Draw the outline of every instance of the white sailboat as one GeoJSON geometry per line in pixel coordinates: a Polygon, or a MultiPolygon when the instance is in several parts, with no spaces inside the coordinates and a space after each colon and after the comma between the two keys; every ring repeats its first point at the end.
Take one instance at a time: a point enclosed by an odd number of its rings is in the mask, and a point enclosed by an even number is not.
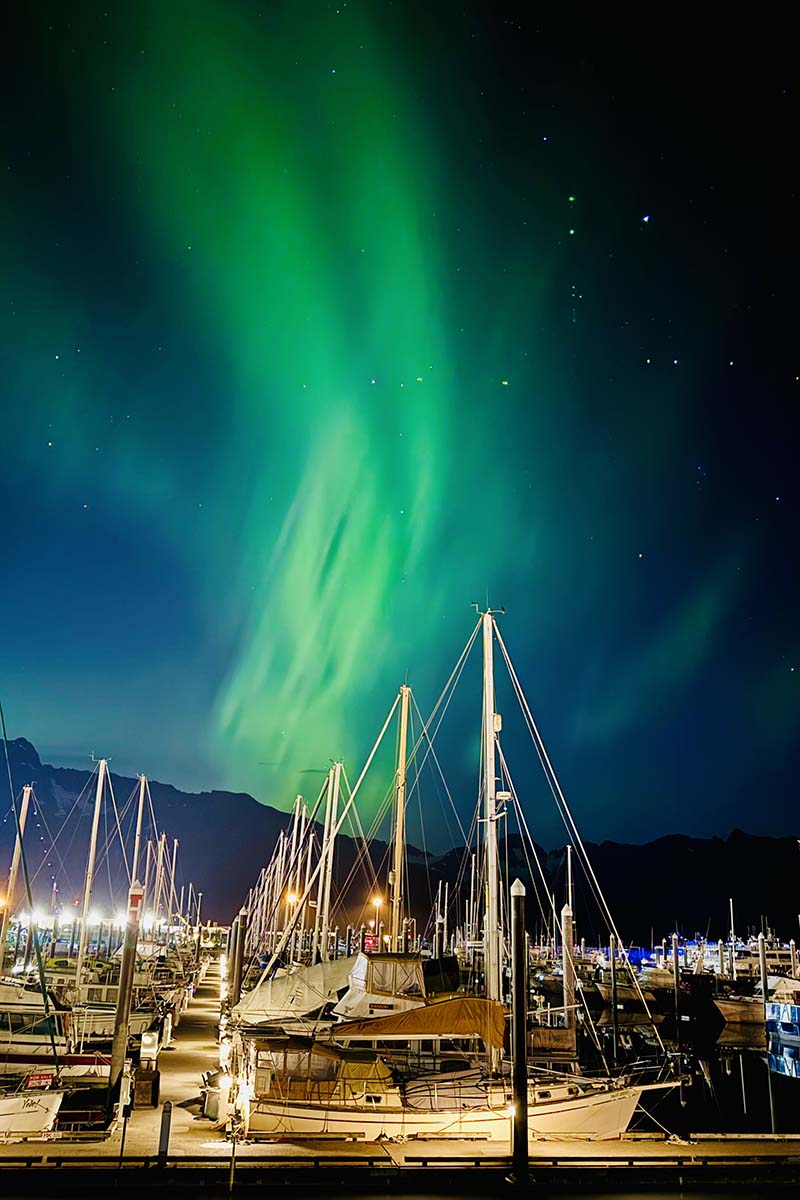
{"type": "Polygon", "coordinates": [[[18,1141],[41,1137],[53,1131],[65,1092],[63,1090],[37,1089],[28,1089],[0,1095],[0,1142],[18,1141]]]}
{"type": "MultiPolygon", "coordinates": [[[[327,1134],[373,1138],[449,1134],[507,1139],[510,1127],[510,1088],[502,1069],[502,1035],[485,1040],[488,1070],[471,1069],[457,1079],[402,1081],[375,1047],[392,1036],[386,1022],[402,1022],[402,1038],[411,1039],[414,1020],[419,1023],[420,1037],[431,1039],[430,1023],[440,1005],[425,1004],[424,988],[416,992],[414,971],[406,969],[405,954],[380,954],[358,956],[349,978],[350,988],[334,1012],[341,1017],[365,1016],[357,1033],[371,1049],[353,1049],[294,1038],[271,1040],[253,1029],[237,1048],[238,1098],[246,1128],[251,1134],[327,1134]],[[394,971],[391,988],[375,986],[375,972],[394,971]],[[404,967],[398,987],[398,962],[404,967]]],[[[625,1079],[591,1079],[575,1075],[530,1078],[529,1136],[534,1137],[614,1138],[623,1134],[645,1089],[675,1087],[675,1082],[636,1086],[625,1079]]],[[[501,918],[497,822],[504,817],[510,793],[498,793],[496,759],[502,722],[495,706],[493,648],[496,631],[493,611],[486,609],[469,644],[482,631],[483,662],[482,742],[485,879],[483,949],[485,1003],[502,1011],[504,943],[501,918]]],[[[392,891],[391,949],[398,947],[402,909],[402,843],[404,837],[405,739],[401,736],[397,776],[392,891]]],[[[325,845],[344,819],[334,808],[332,820],[326,819],[325,845]]],[[[326,921],[330,891],[321,889],[318,910],[326,921]]],[[[285,930],[264,975],[275,965],[289,935],[285,930]]],[[[348,1025],[327,1027],[324,1037],[338,1040],[348,1025]]],[[[403,687],[397,701],[407,713],[407,688],[403,687]]],[[[357,784],[344,809],[353,802],[357,784]]]]}

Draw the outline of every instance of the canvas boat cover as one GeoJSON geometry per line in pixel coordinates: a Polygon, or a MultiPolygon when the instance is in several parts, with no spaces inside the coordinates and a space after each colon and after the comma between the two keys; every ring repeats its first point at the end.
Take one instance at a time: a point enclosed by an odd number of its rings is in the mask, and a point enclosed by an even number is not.
{"type": "Polygon", "coordinates": [[[335,1040],[347,1039],[407,1040],[449,1037],[463,1038],[478,1037],[488,1046],[502,1047],[505,1027],[504,1009],[501,1003],[472,996],[463,996],[382,1017],[340,1023],[330,1031],[335,1040]]]}
{"type": "Polygon", "coordinates": [[[320,963],[261,981],[249,992],[243,996],[231,1012],[234,1020],[246,1026],[304,1016],[336,1000],[339,992],[347,986],[349,976],[358,955],[347,957],[320,963]]]}

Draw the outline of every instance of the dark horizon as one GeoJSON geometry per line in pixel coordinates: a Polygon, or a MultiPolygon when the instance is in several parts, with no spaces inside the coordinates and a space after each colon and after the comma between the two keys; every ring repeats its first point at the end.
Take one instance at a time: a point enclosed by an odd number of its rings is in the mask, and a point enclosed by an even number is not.
{"type": "MultiPolygon", "coordinates": [[[[647,945],[651,927],[658,942],[676,928],[687,936],[709,929],[713,940],[726,934],[729,896],[734,896],[739,934],[768,922],[785,940],[795,932],[798,847],[796,838],[759,837],[735,828],[727,835],[695,840],[675,831],[644,843],[585,839],[587,850],[618,926],[630,943],[647,945]]],[[[246,892],[270,857],[279,831],[287,824],[288,816],[243,794],[215,793],[187,795],[162,782],[150,780],[160,830],[179,840],[178,883],[203,890],[205,916],[226,925],[238,911],[246,892]]],[[[52,853],[46,841],[37,854],[39,838],[32,825],[28,845],[36,899],[45,904],[54,880],[64,907],[81,894],[86,848],[78,825],[88,837],[91,788],[82,808],[67,826],[70,853],[52,853]]],[[[33,746],[22,738],[9,743],[15,788],[22,787],[27,767],[39,770],[38,802],[45,815],[41,834],[60,826],[92,772],[32,761],[33,746]]],[[[439,878],[456,885],[464,856],[464,844],[457,841],[440,853],[414,845],[413,835],[409,842],[410,892],[418,921],[427,921],[439,878]]],[[[577,922],[582,935],[604,943],[604,925],[576,855],[575,864],[577,922]]],[[[559,896],[566,892],[565,842],[544,844],[535,838],[549,886],[559,896]]],[[[511,834],[510,878],[518,873],[530,887],[528,905],[532,921],[538,920],[540,879],[534,889],[516,831],[511,834]]],[[[97,873],[99,907],[114,904],[112,890],[126,887],[119,861],[97,873]]],[[[359,908],[370,890],[356,879],[344,899],[344,909],[359,908]]],[[[338,877],[341,883],[353,862],[354,842],[343,835],[338,877]]],[[[8,806],[0,826],[0,847],[9,854],[13,843],[13,823],[8,806]]],[[[385,828],[372,843],[372,858],[380,878],[384,873],[385,828]]],[[[137,781],[112,771],[118,805],[124,805],[126,794],[121,782],[133,789],[137,781]]],[[[0,805],[8,805],[6,774],[0,782],[0,805]]],[[[501,859],[505,863],[505,834],[501,836],[501,859]]],[[[129,837],[130,812],[122,827],[129,837]]]]}

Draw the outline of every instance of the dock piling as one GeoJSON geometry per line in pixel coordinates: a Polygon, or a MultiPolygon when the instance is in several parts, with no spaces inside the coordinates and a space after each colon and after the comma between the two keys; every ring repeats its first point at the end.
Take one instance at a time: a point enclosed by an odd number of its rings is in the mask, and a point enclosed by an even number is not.
{"type": "Polygon", "coordinates": [[[166,1166],[168,1157],[171,1126],[172,1106],[172,1102],[168,1100],[164,1102],[162,1109],[158,1153],[158,1164],[161,1168],[166,1166]]]}
{"type": "Polygon", "coordinates": [[[521,1184],[527,1179],[529,1167],[528,1146],[528,1075],[527,1052],[527,1011],[525,947],[525,887],[518,878],[511,887],[512,917],[512,1072],[513,1098],[512,1175],[514,1183],[521,1184]]]}

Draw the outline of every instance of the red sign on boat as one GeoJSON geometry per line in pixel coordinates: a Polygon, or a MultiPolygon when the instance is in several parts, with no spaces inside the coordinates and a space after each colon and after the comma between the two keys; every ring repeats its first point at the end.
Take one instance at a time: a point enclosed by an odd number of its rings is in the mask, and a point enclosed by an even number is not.
{"type": "Polygon", "coordinates": [[[47,1088],[53,1083],[54,1077],[54,1072],[41,1072],[28,1075],[27,1087],[32,1089],[39,1088],[47,1088]]]}

